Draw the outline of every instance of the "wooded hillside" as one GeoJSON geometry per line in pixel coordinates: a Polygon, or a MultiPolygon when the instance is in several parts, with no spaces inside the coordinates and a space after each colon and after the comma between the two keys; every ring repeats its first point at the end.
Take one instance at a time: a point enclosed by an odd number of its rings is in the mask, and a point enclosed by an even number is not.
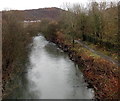
{"type": "Polygon", "coordinates": [[[25,19],[26,20],[40,20],[44,18],[45,19],[55,20],[58,19],[61,13],[61,12],[65,11],[59,8],[53,7],[51,8],[46,8],[34,9],[21,11],[24,13],[25,19]]]}

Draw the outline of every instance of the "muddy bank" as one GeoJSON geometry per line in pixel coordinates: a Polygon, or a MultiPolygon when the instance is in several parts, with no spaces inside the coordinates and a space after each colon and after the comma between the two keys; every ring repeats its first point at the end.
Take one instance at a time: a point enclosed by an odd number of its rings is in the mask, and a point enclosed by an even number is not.
{"type": "Polygon", "coordinates": [[[80,45],[78,45],[73,47],[71,43],[66,43],[65,41],[61,41],[60,39],[56,37],[57,38],[49,39],[47,38],[48,40],[53,42],[54,43],[65,52],[67,52],[69,56],[69,58],[77,64],[83,67],[82,69],[80,68],[84,74],[85,80],[89,85],[88,87],[91,88],[93,88],[95,92],[95,99],[119,99],[119,91],[120,87],[119,83],[120,79],[119,73],[118,66],[100,57],[98,58],[93,58],[95,57],[84,54],[84,52],[80,53],[78,46],[80,45]]]}

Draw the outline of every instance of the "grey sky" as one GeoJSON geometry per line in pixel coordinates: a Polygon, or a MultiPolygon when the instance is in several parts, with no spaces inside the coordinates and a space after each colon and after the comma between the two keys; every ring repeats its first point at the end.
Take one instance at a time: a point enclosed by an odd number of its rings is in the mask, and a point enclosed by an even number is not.
{"type": "MultiPolygon", "coordinates": [[[[25,9],[33,9],[47,7],[58,7],[62,8],[64,4],[69,3],[71,4],[76,3],[80,3],[85,4],[92,1],[93,0],[0,0],[0,10],[9,9],[20,9],[18,10],[25,9]]],[[[108,2],[113,1],[119,1],[117,0],[95,0],[99,2],[100,1],[104,1],[108,2]]]]}

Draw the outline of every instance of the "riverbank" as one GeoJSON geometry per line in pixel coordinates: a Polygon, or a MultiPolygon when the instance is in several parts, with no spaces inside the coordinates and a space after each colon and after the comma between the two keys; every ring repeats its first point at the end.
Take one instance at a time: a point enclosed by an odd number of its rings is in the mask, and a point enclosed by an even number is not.
{"type": "Polygon", "coordinates": [[[30,51],[30,47],[29,43],[30,44],[32,40],[32,36],[29,34],[24,35],[25,37],[24,41],[21,43],[24,44],[24,49],[22,49],[21,56],[19,57],[15,56],[18,58],[12,62],[10,62],[8,66],[6,67],[8,68],[3,68],[2,71],[2,99],[6,99],[13,91],[14,90],[19,87],[18,83],[20,83],[19,79],[23,74],[26,70],[26,64],[28,61],[28,55],[30,51]]]}
{"type": "Polygon", "coordinates": [[[53,42],[54,43],[65,52],[67,52],[69,56],[69,58],[77,64],[83,67],[82,71],[84,75],[86,81],[89,85],[89,87],[94,89],[95,93],[95,99],[117,99],[119,98],[119,94],[118,94],[120,86],[119,84],[119,80],[120,80],[118,67],[117,65],[110,62],[111,61],[106,60],[99,56],[82,47],[80,44],[76,43],[75,42],[74,47],[72,43],[72,42],[65,37],[62,33],[63,32],[57,31],[55,37],[50,38],[46,37],[48,40],[53,42]]]}
{"type": "Polygon", "coordinates": [[[23,24],[23,17],[19,11],[3,11],[2,14],[2,26],[3,24],[2,31],[2,58],[3,56],[2,61],[2,97],[3,99],[7,97],[14,89],[18,87],[18,84],[19,78],[25,70],[26,68],[25,64],[26,65],[28,58],[29,49],[28,45],[31,43],[32,39],[32,37],[36,35],[38,33],[36,32],[28,26],[25,26],[24,22],[23,24]],[[32,32],[30,31],[33,30],[32,32]]]}

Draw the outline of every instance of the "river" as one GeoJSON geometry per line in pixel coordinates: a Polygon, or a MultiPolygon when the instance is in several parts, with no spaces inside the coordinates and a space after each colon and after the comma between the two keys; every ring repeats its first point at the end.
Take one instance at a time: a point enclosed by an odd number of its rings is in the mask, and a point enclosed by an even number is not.
{"type": "Polygon", "coordinates": [[[20,87],[13,91],[13,92],[9,97],[9,98],[14,99],[91,99],[94,97],[94,93],[92,89],[88,89],[87,86],[87,85],[84,81],[83,75],[82,73],[74,63],[69,59],[68,55],[58,48],[57,47],[56,45],[52,43],[47,41],[43,36],[37,36],[33,38],[33,41],[30,54],[29,55],[29,63],[27,66],[26,73],[20,77],[22,78],[18,80],[20,82],[16,85],[20,85],[18,86],[20,87]]]}

